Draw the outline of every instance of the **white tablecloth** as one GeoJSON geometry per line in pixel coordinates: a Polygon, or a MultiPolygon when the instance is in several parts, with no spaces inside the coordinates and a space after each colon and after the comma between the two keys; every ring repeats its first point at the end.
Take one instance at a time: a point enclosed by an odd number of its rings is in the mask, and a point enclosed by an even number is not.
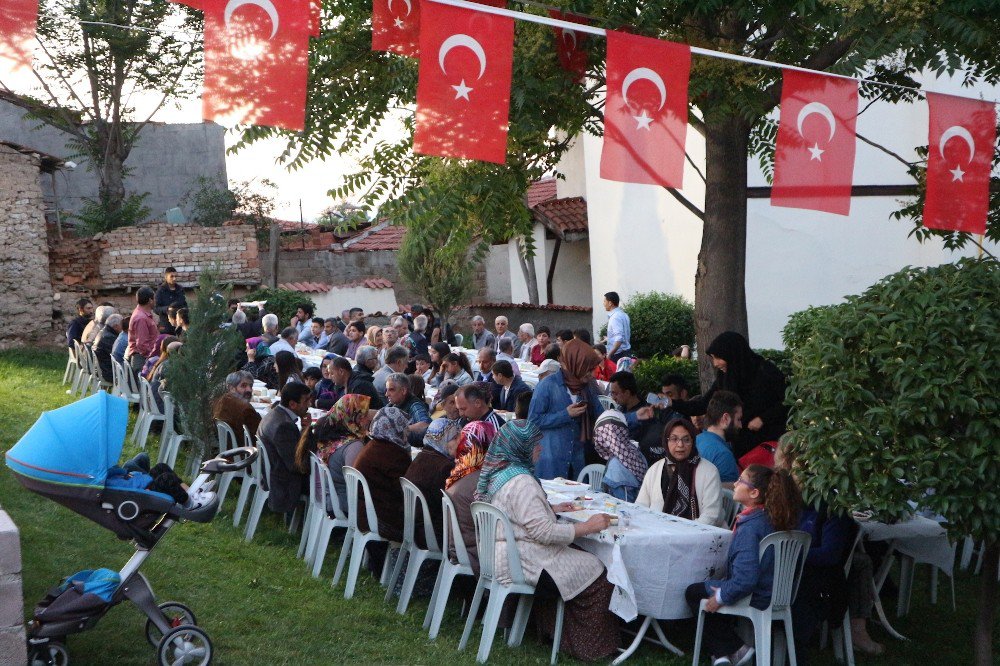
{"type": "MultiPolygon", "coordinates": [[[[660,619],[679,619],[693,616],[683,595],[688,585],[711,578],[724,578],[726,571],[726,556],[732,536],[731,531],[652,511],[644,507],[619,501],[602,493],[592,493],[586,485],[562,485],[555,481],[541,481],[552,501],[565,501],[575,495],[585,494],[599,501],[618,502],[618,511],[627,510],[631,524],[627,529],[620,525],[600,533],[575,540],[578,546],[596,555],[609,570],[609,581],[628,580],[634,596],[637,613],[660,619]]],[[[628,593],[620,582],[616,587],[616,596],[628,593]]],[[[586,511],[569,518],[586,519],[586,511]]]]}
{"type": "Polygon", "coordinates": [[[860,522],[862,532],[867,539],[874,541],[893,541],[897,551],[913,558],[915,562],[931,564],[951,576],[953,572],[954,554],[945,529],[938,522],[922,516],[916,515],[908,520],[892,524],[873,521],[860,522]]]}

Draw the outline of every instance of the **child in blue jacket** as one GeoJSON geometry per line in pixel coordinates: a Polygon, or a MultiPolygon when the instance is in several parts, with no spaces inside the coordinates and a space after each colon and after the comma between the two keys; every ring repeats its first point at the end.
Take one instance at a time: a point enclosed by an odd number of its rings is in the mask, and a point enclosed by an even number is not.
{"type": "Polygon", "coordinates": [[[760,465],[750,465],[735,482],[734,498],[746,508],[738,515],[727,557],[728,577],[720,580],[709,580],[690,585],[686,591],[687,602],[697,616],[701,600],[707,599],[702,643],[712,657],[712,666],[742,666],[753,660],[754,648],[743,644],[734,629],[736,617],[714,613],[723,606],[733,604],[749,596],[751,607],[765,609],[771,598],[773,578],[773,549],[768,549],[763,559],[759,559],[759,543],[772,532],[796,529],[802,503],[801,494],[787,471],[773,469],[760,465]]]}

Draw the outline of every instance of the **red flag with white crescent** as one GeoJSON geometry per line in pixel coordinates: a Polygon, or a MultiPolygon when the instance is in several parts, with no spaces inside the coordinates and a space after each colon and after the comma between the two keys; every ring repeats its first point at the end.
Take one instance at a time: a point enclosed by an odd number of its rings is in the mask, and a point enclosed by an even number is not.
{"type": "Polygon", "coordinates": [[[21,72],[31,72],[32,66],[38,10],[38,0],[3,0],[0,15],[0,77],[21,72]]]}
{"type": "Polygon", "coordinates": [[[605,129],[600,172],[602,178],[615,181],[658,185],[680,189],[683,180],[684,156],[688,115],[688,85],[691,59],[689,47],[681,44],[608,30],[607,43],[605,129]]]}
{"type": "Polygon", "coordinates": [[[928,93],[929,116],[928,161],[926,178],[927,186],[923,216],[923,225],[928,228],[985,234],[989,200],[990,174],[996,139],[996,111],[993,103],[941,94],[928,93]]]}
{"type": "MultiPolygon", "coordinates": [[[[573,81],[579,83],[584,79],[587,65],[587,53],[583,47],[587,39],[587,34],[582,32],[560,27],[553,27],[556,44],[556,49],[560,64],[564,70],[573,75],[573,81]]],[[[584,17],[554,9],[549,9],[550,17],[560,20],[582,24],[589,24],[588,20],[584,17]]]]}
{"type": "Polygon", "coordinates": [[[821,211],[844,215],[849,215],[855,159],[858,81],[792,70],[784,70],[783,75],[780,121],[777,137],[771,205],[821,211]]]}
{"type": "Polygon", "coordinates": [[[308,66],[308,38],[312,25],[310,0],[202,0],[205,25],[205,78],[203,98],[203,118],[230,124],[235,123],[271,126],[294,130],[304,129],[304,123],[308,66]]]}
{"type": "Polygon", "coordinates": [[[386,51],[415,58],[419,56],[419,45],[421,17],[421,0],[373,0],[372,29],[372,50],[386,51]]]}
{"type": "Polygon", "coordinates": [[[420,60],[416,100],[417,104],[414,151],[423,154],[505,163],[513,52],[514,22],[511,18],[430,2],[423,7],[420,36],[420,60]]]}

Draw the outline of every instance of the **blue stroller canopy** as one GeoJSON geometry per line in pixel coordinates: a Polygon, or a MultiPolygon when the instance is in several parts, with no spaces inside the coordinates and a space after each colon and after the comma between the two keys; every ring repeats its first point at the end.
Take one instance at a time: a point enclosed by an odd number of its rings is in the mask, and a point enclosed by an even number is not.
{"type": "Polygon", "coordinates": [[[128,421],[128,401],[101,391],[96,394],[55,410],[43,412],[36,422],[6,454],[6,464],[16,473],[40,481],[65,485],[103,488],[109,468],[117,464],[122,451],[128,421]]]}

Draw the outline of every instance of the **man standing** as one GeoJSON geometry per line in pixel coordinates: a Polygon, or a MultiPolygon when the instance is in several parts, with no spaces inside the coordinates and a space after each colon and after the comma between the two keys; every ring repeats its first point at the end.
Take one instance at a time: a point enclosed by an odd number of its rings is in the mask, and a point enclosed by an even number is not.
{"type": "Polygon", "coordinates": [[[713,395],[706,409],[704,417],[705,430],[697,436],[696,443],[698,454],[703,458],[713,463],[718,469],[722,483],[731,488],[739,477],[740,471],[730,445],[742,425],[743,404],[739,396],[731,391],[718,390],[713,395]]]}
{"type": "Polygon", "coordinates": [[[243,428],[246,427],[252,437],[256,436],[258,427],[261,422],[261,417],[250,403],[252,397],[253,383],[253,376],[247,371],[237,371],[228,375],[226,379],[226,392],[218,398],[213,406],[213,418],[227,423],[236,435],[238,444],[243,442],[243,428]]]}
{"type": "Polygon", "coordinates": [[[75,342],[80,342],[84,331],[87,325],[94,316],[94,306],[90,299],[85,298],[81,298],[76,302],[77,312],[77,316],[71,321],[66,333],[67,339],[67,346],[73,348],[75,342]]]}
{"type": "Polygon", "coordinates": [[[491,423],[498,432],[505,422],[490,406],[491,394],[486,384],[479,382],[474,382],[461,387],[456,394],[456,405],[462,418],[462,426],[473,421],[481,421],[491,423]]]}
{"type": "Polygon", "coordinates": [[[336,357],[330,362],[329,375],[335,387],[334,396],[334,403],[346,394],[358,394],[368,396],[370,400],[369,408],[373,410],[379,409],[385,404],[371,382],[367,377],[354,371],[349,361],[343,357],[336,357]]]}
{"type": "Polygon", "coordinates": [[[504,360],[496,362],[491,370],[495,382],[500,388],[500,393],[494,403],[495,408],[502,411],[515,412],[517,397],[523,393],[532,391],[531,389],[519,376],[515,376],[510,363],[504,360]]]}
{"type": "Polygon", "coordinates": [[[295,453],[300,435],[300,423],[303,430],[310,428],[311,418],[308,412],[312,399],[311,390],[303,384],[293,381],[281,388],[281,403],[268,412],[259,424],[259,436],[269,458],[271,471],[268,481],[269,489],[268,504],[272,511],[288,513],[294,509],[303,491],[308,476],[298,471],[295,462],[295,453]]]}
{"type": "Polygon", "coordinates": [[[177,282],[177,269],[171,266],[164,271],[164,281],[155,292],[155,298],[154,311],[159,317],[158,331],[162,333],[173,334],[173,328],[168,320],[167,313],[168,308],[172,306],[177,310],[188,307],[183,288],[177,282]]]}
{"type": "Polygon", "coordinates": [[[390,374],[386,381],[386,392],[388,404],[397,407],[409,417],[408,438],[411,444],[420,443],[425,432],[432,420],[430,416],[427,404],[410,392],[408,377],[400,372],[390,374]]]}
{"type": "Polygon", "coordinates": [[[628,355],[631,349],[630,340],[631,333],[629,316],[619,307],[620,299],[617,292],[612,291],[604,294],[604,308],[609,314],[607,329],[607,336],[608,358],[615,362],[628,355]]]}
{"type": "Polygon", "coordinates": [[[125,359],[136,376],[140,373],[147,359],[154,352],[159,331],[152,315],[154,307],[155,293],[150,287],[141,287],[136,294],[137,306],[132,313],[129,321],[128,338],[128,344],[125,355],[125,359]]]}
{"type": "Polygon", "coordinates": [[[509,330],[509,323],[507,317],[503,316],[499,316],[495,318],[496,342],[495,350],[499,352],[499,345],[502,340],[506,339],[511,341],[515,354],[518,353],[521,343],[517,335],[509,330]]]}
{"type": "Polygon", "coordinates": [[[409,352],[402,346],[397,345],[388,350],[385,357],[385,363],[373,376],[373,383],[376,389],[385,399],[387,388],[387,380],[391,375],[404,372],[408,364],[409,358],[409,352]]]}
{"type": "Polygon", "coordinates": [[[484,317],[477,315],[471,319],[471,323],[473,330],[472,338],[474,349],[479,350],[485,346],[490,347],[495,349],[496,344],[495,335],[486,330],[484,317]]]}

